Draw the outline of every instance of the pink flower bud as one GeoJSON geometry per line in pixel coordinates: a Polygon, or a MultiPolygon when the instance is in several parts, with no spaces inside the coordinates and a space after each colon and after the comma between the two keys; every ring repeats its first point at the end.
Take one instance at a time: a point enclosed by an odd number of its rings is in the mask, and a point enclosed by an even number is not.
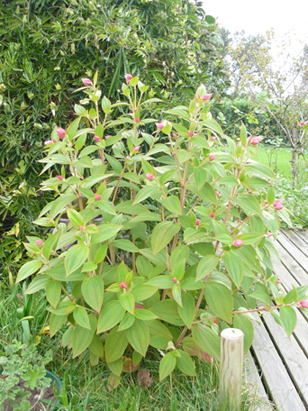
{"type": "Polygon", "coordinates": [[[177,278],[173,278],[172,280],[175,284],[176,283],[178,282],[177,278]]]}
{"type": "Polygon", "coordinates": [[[152,180],[154,179],[154,175],[151,173],[147,173],[146,176],[147,179],[152,180]]]}
{"type": "Polygon", "coordinates": [[[112,137],[112,135],[106,135],[105,138],[106,140],[112,137]]]}
{"type": "Polygon", "coordinates": [[[267,204],[268,206],[268,201],[266,199],[264,202],[265,207],[267,204]]]}
{"type": "Polygon", "coordinates": [[[302,126],[302,127],[307,125],[307,122],[306,124],[303,120],[301,123],[300,121],[300,126],[302,126]]]}
{"type": "Polygon", "coordinates": [[[256,145],[260,143],[263,139],[263,137],[257,136],[253,136],[255,137],[250,137],[246,140],[250,143],[254,145],[256,145]]]}
{"type": "Polygon", "coordinates": [[[56,140],[52,139],[50,140],[48,140],[44,142],[44,145],[48,145],[54,143],[56,143],[56,140]]]}
{"type": "Polygon", "coordinates": [[[274,203],[274,207],[276,210],[280,210],[284,208],[282,204],[280,202],[276,202],[274,203]]]}
{"type": "Polygon", "coordinates": [[[277,280],[276,282],[277,284],[281,284],[283,282],[281,280],[277,280]]]}
{"type": "Polygon", "coordinates": [[[62,181],[63,180],[63,176],[61,175],[57,175],[56,177],[60,180],[62,181]]]}
{"type": "Polygon", "coordinates": [[[135,152],[138,152],[140,148],[140,146],[137,146],[133,148],[134,153],[135,152]]]}
{"type": "Polygon", "coordinates": [[[248,193],[251,194],[253,193],[253,190],[249,190],[248,193]]]}
{"type": "Polygon", "coordinates": [[[83,226],[78,226],[78,229],[82,231],[83,230],[86,228],[83,226]]]}
{"type": "Polygon", "coordinates": [[[94,138],[94,140],[98,142],[98,140],[99,142],[101,138],[99,136],[95,135],[94,138]]]}
{"type": "Polygon", "coordinates": [[[272,237],[274,234],[270,232],[268,232],[267,235],[268,237],[272,237]]]}
{"type": "Polygon", "coordinates": [[[140,118],[139,117],[135,117],[135,122],[138,122],[136,123],[140,122],[140,118]]]}
{"type": "Polygon", "coordinates": [[[99,200],[97,201],[101,200],[102,196],[101,198],[101,195],[97,194],[94,196],[95,200],[99,200]]]}
{"type": "Polygon", "coordinates": [[[129,160],[130,160],[130,156],[126,156],[126,159],[129,160]]]}
{"type": "Polygon", "coordinates": [[[205,101],[210,99],[212,95],[213,94],[205,94],[202,96],[202,100],[205,101]]]}
{"type": "Polygon", "coordinates": [[[244,244],[242,240],[238,239],[233,242],[233,246],[238,247],[243,246],[243,244],[244,244]]]}
{"type": "Polygon", "coordinates": [[[306,300],[300,300],[300,302],[299,303],[302,308],[308,308],[308,301],[306,300]]]}
{"type": "Polygon", "coordinates": [[[133,109],[130,105],[129,108],[130,110],[134,110],[133,109]]]}
{"type": "Polygon", "coordinates": [[[196,220],[195,223],[196,226],[200,226],[200,220],[196,220]]]}
{"type": "Polygon", "coordinates": [[[156,123],[157,128],[161,130],[167,125],[167,121],[166,120],[162,120],[160,123],[156,123]]]}
{"type": "Polygon", "coordinates": [[[200,94],[197,94],[197,99],[201,99],[201,98],[200,94]]]}
{"type": "Polygon", "coordinates": [[[214,213],[210,213],[209,216],[209,217],[214,218],[215,216],[215,214],[214,213]]]}
{"type": "Polygon", "coordinates": [[[213,141],[217,138],[214,136],[213,136],[209,139],[212,141],[213,141]]]}
{"type": "Polygon", "coordinates": [[[219,198],[221,195],[219,191],[215,191],[215,193],[219,198]]]}
{"type": "Polygon", "coordinates": [[[134,77],[130,74],[125,74],[125,76],[124,76],[128,84],[130,81],[130,80],[134,77]]]}
{"type": "Polygon", "coordinates": [[[209,156],[209,160],[212,161],[216,158],[216,156],[212,154],[209,156]]]}
{"type": "Polygon", "coordinates": [[[60,139],[64,139],[65,137],[66,132],[63,128],[59,127],[57,127],[57,134],[60,139]]]}
{"type": "Polygon", "coordinates": [[[37,240],[34,242],[38,245],[43,245],[43,241],[41,240],[37,240]]]}
{"type": "Polygon", "coordinates": [[[194,133],[193,131],[189,131],[188,133],[189,137],[193,137],[194,133]]]}
{"type": "Polygon", "coordinates": [[[179,136],[175,133],[172,133],[173,138],[177,139],[178,137],[179,136]]]}
{"type": "Polygon", "coordinates": [[[127,284],[127,282],[123,281],[122,283],[121,281],[120,288],[124,289],[128,289],[127,284]]]}
{"type": "Polygon", "coordinates": [[[84,85],[87,86],[93,86],[93,84],[91,80],[87,78],[83,78],[81,79],[84,85]]]}

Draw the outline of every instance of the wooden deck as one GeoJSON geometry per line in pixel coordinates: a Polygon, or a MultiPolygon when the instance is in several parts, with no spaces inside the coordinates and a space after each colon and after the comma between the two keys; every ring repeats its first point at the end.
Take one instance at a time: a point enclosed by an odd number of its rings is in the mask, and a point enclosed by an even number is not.
{"type": "MultiPolygon", "coordinates": [[[[308,410],[308,316],[296,308],[297,318],[297,325],[289,340],[285,332],[276,322],[268,312],[260,318],[257,314],[255,318],[262,324],[254,324],[255,334],[251,351],[246,360],[246,381],[255,394],[251,400],[253,404],[252,411],[268,411],[272,410],[287,411],[303,411],[308,410]]],[[[281,261],[272,258],[274,269],[282,282],[281,291],[285,294],[292,289],[292,285],[297,286],[308,285],[308,231],[298,230],[286,230],[282,229],[277,241],[277,245],[281,261]]]]}

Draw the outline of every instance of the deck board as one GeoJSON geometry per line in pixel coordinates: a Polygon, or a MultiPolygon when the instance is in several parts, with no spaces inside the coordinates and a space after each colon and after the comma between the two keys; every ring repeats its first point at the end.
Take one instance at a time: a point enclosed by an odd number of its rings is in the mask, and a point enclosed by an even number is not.
{"type": "MultiPolygon", "coordinates": [[[[262,321],[260,325],[254,324],[255,333],[253,343],[253,348],[254,354],[259,364],[263,374],[264,381],[276,405],[280,411],[305,411],[306,409],[283,363],[262,321]]],[[[257,315],[253,316],[258,319],[257,315]]]]}
{"type": "MultiPolygon", "coordinates": [[[[253,358],[247,359],[247,369],[252,370],[249,384],[255,387],[260,399],[266,399],[266,390],[278,411],[293,411],[308,410],[308,315],[301,310],[295,307],[297,318],[297,326],[289,339],[285,330],[276,323],[270,313],[263,313],[261,325],[254,324],[255,333],[252,348],[253,358]],[[261,378],[256,368],[255,361],[261,372],[261,378]]],[[[282,230],[275,243],[281,260],[271,257],[274,270],[282,282],[280,286],[280,292],[284,295],[291,291],[293,286],[308,286],[308,230],[282,230]]],[[[268,401],[261,405],[255,404],[255,411],[269,410],[273,409],[268,401]]],[[[259,319],[258,315],[254,315],[255,319],[259,319]]]]}

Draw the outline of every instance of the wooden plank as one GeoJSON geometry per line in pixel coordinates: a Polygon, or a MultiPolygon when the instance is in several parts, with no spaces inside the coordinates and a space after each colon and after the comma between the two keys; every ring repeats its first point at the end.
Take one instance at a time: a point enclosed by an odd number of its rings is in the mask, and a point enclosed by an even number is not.
{"type": "Polygon", "coordinates": [[[294,230],[299,237],[308,244],[308,230],[304,229],[296,229],[294,230]]]}
{"type": "MultiPolygon", "coordinates": [[[[290,255],[287,250],[283,247],[281,246],[280,241],[275,243],[282,263],[287,268],[294,280],[294,285],[297,286],[297,282],[300,285],[308,285],[308,275],[306,271],[298,264],[297,260],[294,259],[293,255],[290,255]]],[[[307,270],[308,268],[308,260],[307,262],[307,270]]]]}
{"type": "MultiPolygon", "coordinates": [[[[307,314],[297,308],[295,309],[297,317],[297,323],[296,327],[294,331],[294,335],[299,344],[302,348],[306,356],[308,357],[308,324],[307,320],[308,320],[307,314]]],[[[281,290],[284,294],[292,290],[292,284],[296,287],[300,285],[294,279],[289,272],[286,267],[282,265],[283,264],[273,257],[272,261],[275,273],[279,275],[282,281],[281,290]]]]}
{"type": "Polygon", "coordinates": [[[262,382],[256,365],[250,352],[248,352],[245,357],[244,374],[244,379],[248,388],[249,392],[250,404],[250,411],[272,411],[273,409],[266,392],[262,382]]]}
{"type": "MultiPolygon", "coordinates": [[[[293,383],[266,330],[262,322],[261,325],[254,324],[255,333],[252,347],[263,374],[265,382],[277,407],[281,411],[307,411],[299,396],[293,383]]],[[[255,318],[258,319],[258,315],[254,314],[255,318]]]]}
{"type": "Polygon", "coordinates": [[[292,241],[295,246],[300,249],[300,251],[308,257],[308,245],[302,238],[297,235],[297,231],[292,230],[280,229],[281,232],[291,241],[292,241]]]}
{"type": "Polygon", "coordinates": [[[308,367],[308,360],[292,334],[289,339],[284,329],[276,323],[270,313],[265,313],[263,317],[267,330],[279,353],[298,392],[300,392],[301,398],[305,405],[308,406],[308,375],[307,371],[308,367]]]}
{"type": "Polygon", "coordinates": [[[283,234],[278,237],[278,241],[283,247],[292,257],[304,270],[308,270],[308,258],[284,235],[283,234]]]}

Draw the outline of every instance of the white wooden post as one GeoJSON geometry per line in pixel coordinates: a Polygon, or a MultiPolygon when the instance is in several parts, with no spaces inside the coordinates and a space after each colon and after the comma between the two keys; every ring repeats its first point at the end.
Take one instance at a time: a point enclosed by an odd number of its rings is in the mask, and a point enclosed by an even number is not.
{"type": "Polygon", "coordinates": [[[220,369],[219,394],[219,411],[240,411],[242,379],[243,359],[243,347],[244,335],[241,330],[233,328],[223,329],[221,336],[221,346],[220,369]]]}

